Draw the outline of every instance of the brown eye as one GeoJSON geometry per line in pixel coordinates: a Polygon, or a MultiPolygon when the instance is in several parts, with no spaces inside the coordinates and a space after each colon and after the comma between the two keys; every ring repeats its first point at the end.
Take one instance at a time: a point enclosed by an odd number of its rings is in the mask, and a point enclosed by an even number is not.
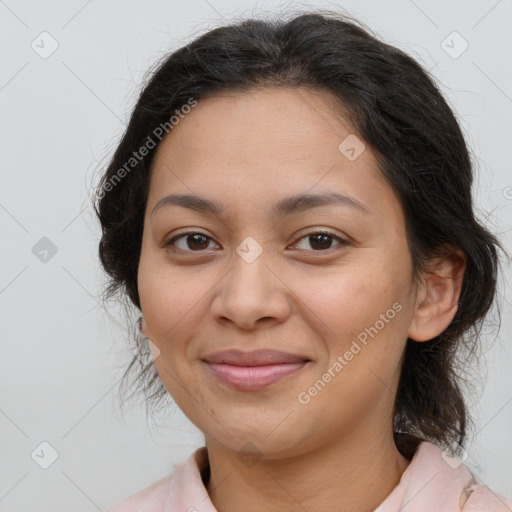
{"type": "MultiPolygon", "coordinates": [[[[307,240],[310,248],[317,252],[327,250],[332,248],[332,241],[336,240],[340,243],[337,245],[346,245],[346,243],[343,239],[328,232],[322,231],[318,232],[313,232],[308,234],[304,236],[299,240],[307,240]]],[[[308,246],[304,249],[308,250],[308,246]]]]}
{"type": "Polygon", "coordinates": [[[197,232],[190,232],[186,233],[183,233],[175,237],[174,237],[165,244],[165,247],[170,246],[174,246],[183,251],[190,252],[197,252],[208,248],[209,242],[213,240],[204,234],[197,232]],[[185,239],[182,241],[180,241],[181,246],[175,243],[181,239],[185,239]]]}

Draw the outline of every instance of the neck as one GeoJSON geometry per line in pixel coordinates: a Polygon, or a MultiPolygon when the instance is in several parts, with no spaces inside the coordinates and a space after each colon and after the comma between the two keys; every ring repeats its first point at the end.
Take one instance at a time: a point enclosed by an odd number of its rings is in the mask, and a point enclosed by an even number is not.
{"type": "Polygon", "coordinates": [[[280,512],[284,509],[291,511],[325,512],[331,510],[372,511],[379,506],[398,484],[402,475],[410,462],[399,453],[394,443],[392,432],[388,435],[359,431],[350,436],[345,436],[330,443],[325,443],[306,453],[276,460],[262,459],[249,467],[242,463],[235,452],[228,450],[211,439],[206,439],[211,472],[211,476],[207,488],[212,502],[219,512],[233,512],[241,510],[248,512],[280,512]]]}

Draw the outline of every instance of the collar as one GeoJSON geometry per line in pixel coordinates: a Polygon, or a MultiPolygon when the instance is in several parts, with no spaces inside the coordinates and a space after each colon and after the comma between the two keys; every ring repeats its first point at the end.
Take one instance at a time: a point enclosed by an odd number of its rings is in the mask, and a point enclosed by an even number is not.
{"type": "MultiPolygon", "coordinates": [[[[466,467],[453,458],[447,456],[436,446],[428,442],[421,442],[416,450],[409,465],[403,473],[399,483],[374,512],[399,512],[409,505],[407,512],[475,512],[485,510],[496,512],[512,512],[512,501],[494,493],[487,487],[476,482],[475,478],[466,467]]],[[[172,474],[162,479],[146,489],[132,496],[110,510],[110,512],[217,512],[211,501],[206,488],[210,472],[207,448],[203,446],[192,453],[186,461],[176,466],[172,474]]]]}

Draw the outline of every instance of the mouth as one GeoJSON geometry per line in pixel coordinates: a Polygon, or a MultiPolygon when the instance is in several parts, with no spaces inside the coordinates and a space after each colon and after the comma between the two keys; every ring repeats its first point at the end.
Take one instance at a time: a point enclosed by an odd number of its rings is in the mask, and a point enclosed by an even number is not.
{"type": "Polygon", "coordinates": [[[248,352],[233,349],[211,354],[203,359],[209,370],[220,382],[232,388],[243,391],[254,391],[266,388],[277,382],[298,372],[312,361],[304,356],[272,350],[260,350],[248,352]]]}

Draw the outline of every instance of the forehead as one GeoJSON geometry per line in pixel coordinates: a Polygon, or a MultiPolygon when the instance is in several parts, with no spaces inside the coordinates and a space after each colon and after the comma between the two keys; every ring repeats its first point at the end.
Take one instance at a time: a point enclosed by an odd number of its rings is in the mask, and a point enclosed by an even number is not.
{"type": "Polygon", "coordinates": [[[242,92],[226,92],[201,100],[166,136],[159,145],[152,164],[149,203],[154,203],[167,191],[220,198],[223,202],[275,200],[280,197],[322,190],[329,190],[351,195],[368,204],[378,198],[384,207],[386,202],[397,203],[397,198],[379,169],[377,160],[371,150],[356,133],[330,94],[301,88],[276,87],[242,92]]]}
{"type": "Polygon", "coordinates": [[[324,158],[326,151],[331,151],[337,156],[339,142],[354,131],[340,111],[341,107],[330,94],[304,88],[272,87],[268,88],[253,89],[243,92],[223,92],[207,98],[199,100],[198,104],[189,114],[182,117],[180,121],[164,139],[157,152],[157,156],[169,145],[173,146],[173,152],[179,152],[180,158],[213,157],[217,159],[234,157],[239,161],[265,159],[271,157],[278,160],[287,159],[306,159],[311,160],[317,157],[324,158]],[[194,152],[185,154],[192,148],[194,152]]]}

